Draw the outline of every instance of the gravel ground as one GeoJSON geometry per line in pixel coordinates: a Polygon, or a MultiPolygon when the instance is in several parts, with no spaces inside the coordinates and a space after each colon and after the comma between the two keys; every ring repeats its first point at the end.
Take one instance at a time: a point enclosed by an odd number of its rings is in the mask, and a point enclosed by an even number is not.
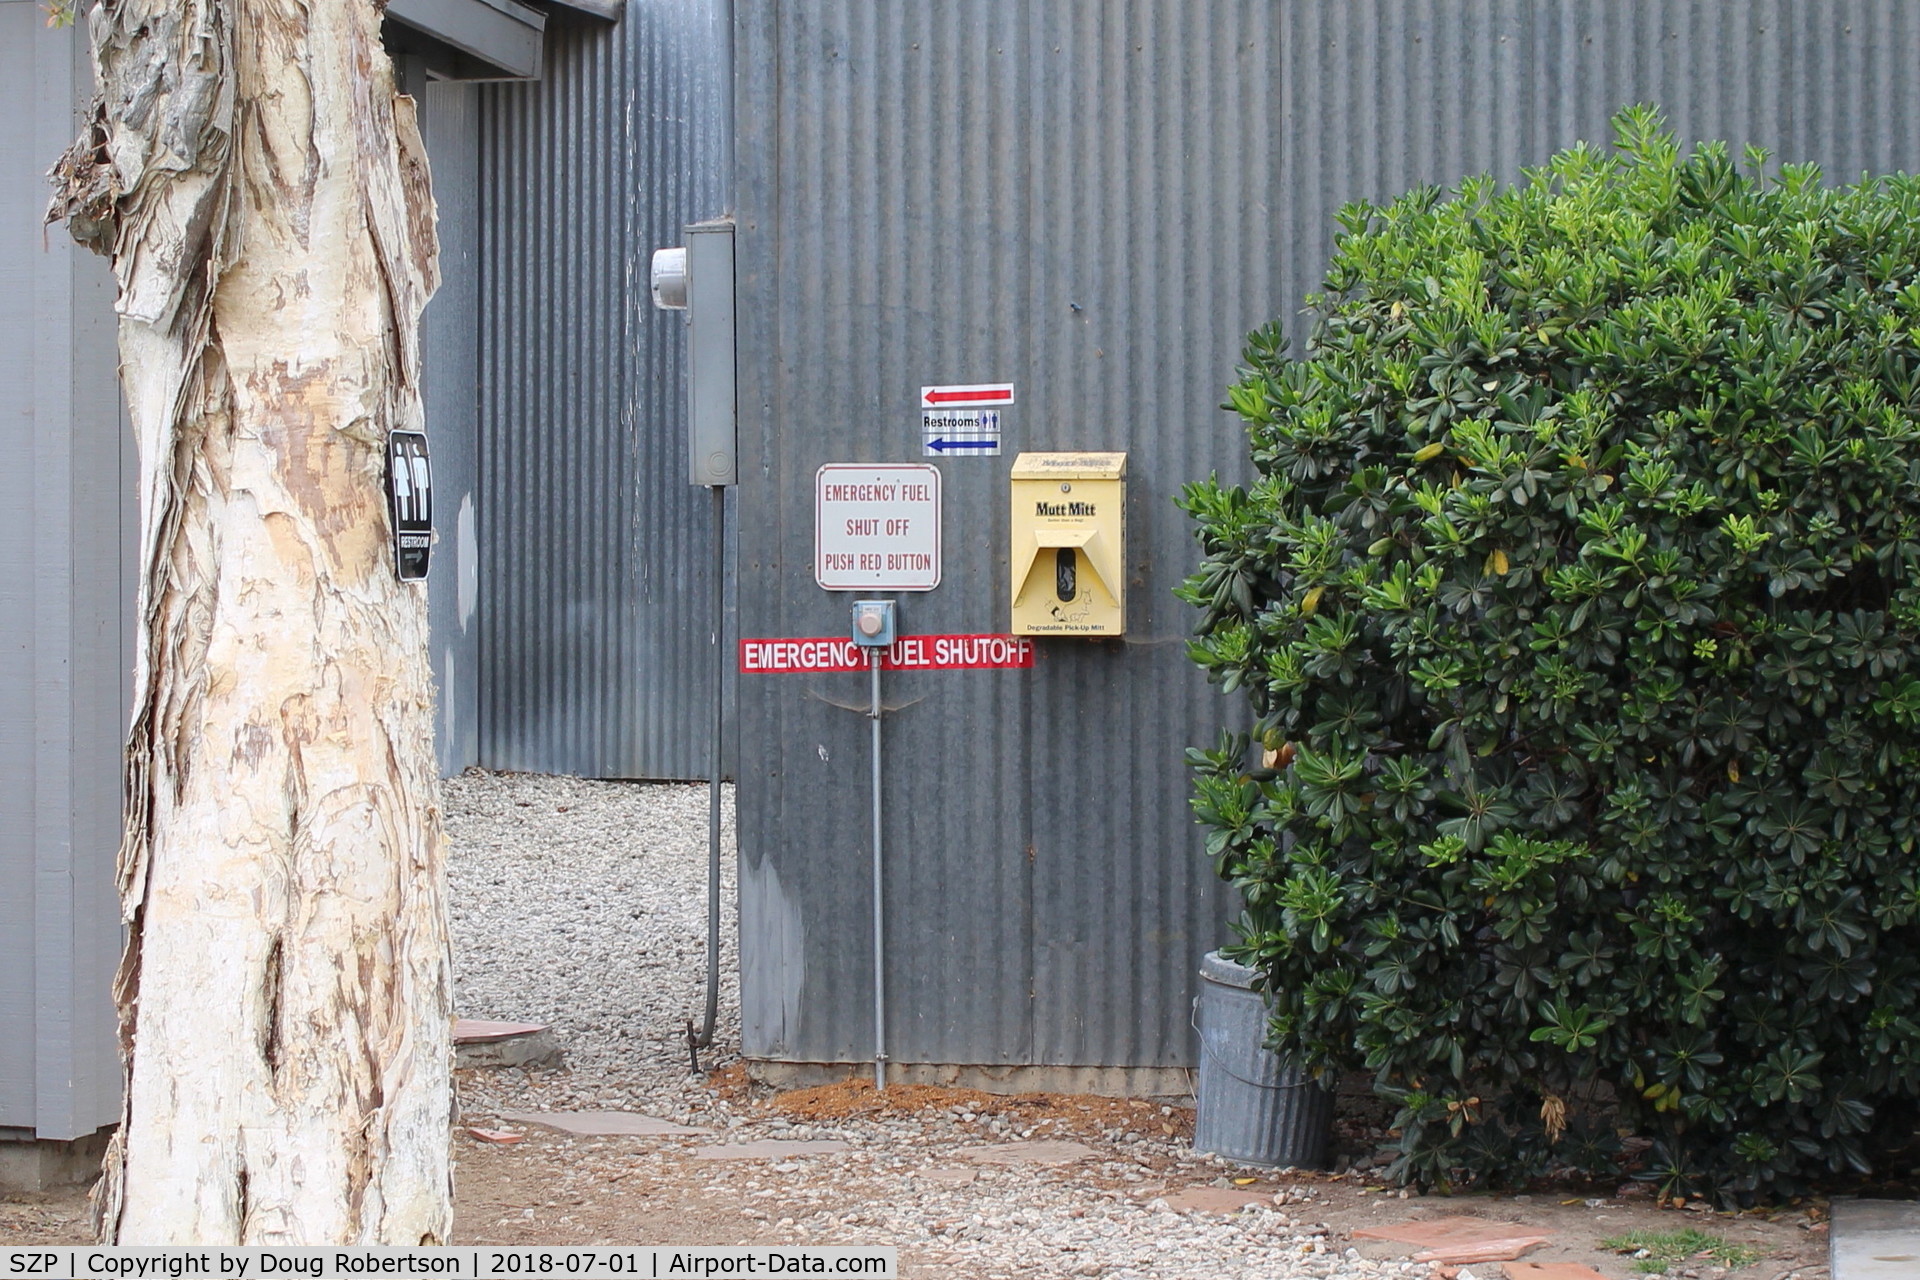
{"type": "MultiPolygon", "coordinates": [[[[705,1013],[708,791],[704,784],[644,784],[471,771],[442,785],[451,850],[449,873],[457,1013],[463,1017],[544,1023],[553,1026],[583,1104],[705,1112],[712,1096],[690,1072],[684,1026],[705,1013]]],[[[702,1067],[724,1064],[738,1055],[738,1006],[733,787],[722,787],[723,944],[720,1013],[715,1049],[702,1053],[702,1067]]]]}
{"type": "MultiPolygon", "coordinates": [[[[1028,1112],[958,1095],[900,1114],[802,1113],[746,1083],[737,1065],[713,1078],[690,1072],[683,1029],[704,1001],[706,791],[702,785],[615,783],[472,772],[445,785],[458,1009],[462,1016],[550,1023],[568,1056],[568,1070],[460,1072],[463,1124],[511,1136],[499,1146],[468,1131],[458,1137],[461,1238],[480,1243],[735,1244],[874,1244],[899,1246],[906,1277],[1096,1277],[1118,1280],[1393,1280],[1437,1275],[1395,1246],[1351,1239],[1349,1231],[1366,1223],[1465,1213],[1544,1228],[1557,1242],[1531,1261],[1579,1260],[1626,1278],[1632,1262],[1596,1248],[1602,1235],[1673,1221],[1647,1204],[1588,1200],[1592,1213],[1526,1197],[1409,1201],[1350,1178],[1239,1169],[1190,1149],[1190,1113],[1140,1104],[1065,1098],[1028,1112]],[[506,1118],[508,1111],[623,1109],[705,1128],[701,1135],[603,1140],[570,1138],[506,1118]],[[1013,1142],[1067,1140],[1089,1149],[1070,1162],[998,1164],[980,1158],[1013,1142]],[[838,1141],[846,1146],[751,1159],[714,1159],[701,1148],[765,1139],[838,1141]],[[1253,1202],[1232,1212],[1192,1207],[1195,1189],[1247,1193],[1253,1202]]],[[[1824,1275],[1810,1223],[1686,1214],[1686,1225],[1741,1232],[1775,1261],[1753,1280],[1824,1275]]],[[[722,1016],[716,1042],[700,1059],[709,1071],[738,1061],[738,1028],[731,790],[726,790],[722,1016]]],[[[1496,1266],[1460,1270],[1457,1280],[1496,1280],[1496,1266]]]]}
{"type": "MultiPolygon", "coordinates": [[[[516,1171],[498,1181],[541,1187],[532,1205],[499,1198],[466,1232],[475,1243],[620,1243],[637,1206],[675,1205],[675,1243],[886,1245],[898,1247],[904,1276],[1004,1280],[1032,1277],[1094,1276],[1117,1280],[1435,1280],[1428,1265],[1373,1257],[1340,1242],[1324,1222],[1323,1188],[1266,1186],[1261,1200],[1235,1214],[1180,1210],[1165,1198],[1170,1184],[1201,1184],[1218,1171],[1201,1162],[1163,1161],[1110,1148],[1071,1166],[979,1166],[965,1157],[991,1145],[964,1119],[939,1117],[807,1126],[737,1136],[838,1137],[849,1145],[844,1152],[751,1162],[702,1160],[694,1153],[712,1138],[637,1141],[565,1139],[530,1131],[527,1145],[485,1152],[491,1165],[516,1171]]],[[[1466,1274],[1492,1280],[1498,1273],[1482,1267],[1466,1274]]]]}
{"type": "MultiPolygon", "coordinates": [[[[463,1114],[490,1125],[499,1111],[615,1107],[712,1128],[729,1139],[839,1139],[847,1151],[751,1164],[692,1161],[693,1142],[600,1143],[546,1140],[568,1154],[562,1185],[602,1186],[613,1169],[699,1197],[739,1198],[741,1240],[772,1230],[791,1242],[896,1244],[941,1264],[978,1263],[980,1275],[1099,1275],[1113,1277],[1372,1277],[1401,1274],[1399,1265],[1345,1258],[1328,1246],[1325,1229],[1274,1203],[1232,1216],[1170,1214],[1148,1206],[1169,1183],[1206,1182],[1224,1171],[1172,1144],[1113,1129],[1100,1158],[1063,1168],[1043,1165],[978,1168],[956,1158],[986,1142],[1049,1135],[1002,1119],[959,1111],[901,1118],[851,1117],[825,1124],[793,1124],[740,1097],[727,1099],[689,1071],[683,1024],[703,1007],[706,798],[705,786],[600,782],[547,776],[470,772],[445,784],[458,1010],[462,1016],[550,1023],[568,1056],[568,1072],[463,1072],[463,1114]],[[927,1171],[954,1164],[974,1175],[964,1186],[927,1178],[927,1171]]],[[[731,787],[723,811],[725,886],[722,1019],[704,1068],[737,1058],[738,1023],[731,787]]],[[[519,1208],[493,1228],[526,1222],[519,1208]]],[[[499,1155],[539,1163],[541,1151],[499,1155]]]]}
{"type": "MultiPolygon", "coordinates": [[[[1445,1273],[1405,1260],[1405,1248],[1353,1237],[1355,1228],[1410,1218],[1468,1215],[1552,1237],[1529,1261],[1585,1262],[1609,1280],[1634,1280],[1633,1261],[1598,1244],[1625,1231],[1697,1227],[1753,1247],[1762,1259],[1734,1280],[1821,1280],[1826,1274],[1821,1206],[1739,1215],[1662,1210],[1631,1186],[1618,1197],[1505,1196],[1411,1197],[1367,1184],[1369,1171],[1340,1176],[1235,1168],[1190,1149],[1190,1111],[1138,1101],[1064,1097],[1012,1100],[952,1090],[889,1089],[884,1112],[864,1085],[773,1095],[749,1085],[739,1063],[729,793],[723,1012],[717,1043],[701,1055],[708,1076],[689,1071],[683,1026],[704,1004],[705,787],[469,773],[445,787],[459,1013],[552,1024],[569,1057],[569,1070],[458,1072],[463,1125],[456,1135],[456,1240],[469,1243],[658,1245],[872,1244],[898,1247],[905,1278],[1006,1280],[1082,1275],[1118,1280],[1439,1280],[1445,1273]],[[627,1110],[700,1127],[704,1132],[618,1139],[569,1138],[505,1113],[594,1109],[627,1110]],[[1010,1162],[1019,1142],[1078,1143],[1058,1163],[1010,1162]],[[744,1159],[738,1144],[769,1139],[842,1143],[744,1159]]],[[[80,1243],[90,1238],[84,1189],[0,1198],[0,1243],[80,1243]]],[[[1728,1273],[1698,1261],[1676,1275],[1718,1280],[1728,1273]]],[[[1454,1280],[1499,1280],[1498,1267],[1461,1268],[1454,1280]]]]}

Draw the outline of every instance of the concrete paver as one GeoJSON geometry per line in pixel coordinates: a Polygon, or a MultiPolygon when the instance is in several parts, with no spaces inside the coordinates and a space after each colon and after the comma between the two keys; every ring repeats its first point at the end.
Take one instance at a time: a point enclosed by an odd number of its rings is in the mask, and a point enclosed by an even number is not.
{"type": "Polygon", "coordinates": [[[544,1024],[456,1018],[453,1033],[456,1066],[464,1069],[558,1066],[564,1061],[562,1051],[550,1027],[544,1024]]]}
{"type": "Polygon", "coordinates": [[[695,1149],[694,1158],[703,1160],[773,1159],[847,1151],[850,1145],[844,1141],[817,1139],[812,1140],[764,1139],[750,1142],[705,1146],[695,1149]]]}
{"type": "Polygon", "coordinates": [[[1463,1216],[1419,1219],[1358,1229],[1352,1233],[1356,1238],[1385,1240],[1417,1247],[1413,1260],[1454,1266],[1516,1259],[1551,1242],[1550,1237],[1531,1232],[1520,1224],[1463,1216]]]}
{"type": "Polygon", "coordinates": [[[1537,1235],[1521,1235],[1471,1242],[1462,1242],[1438,1246],[1414,1254],[1414,1261],[1454,1265],[1499,1262],[1516,1259],[1551,1242],[1549,1237],[1537,1235]]]}
{"type": "Polygon", "coordinates": [[[961,1157],[977,1163],[1010,1165],[1031,1164],[1063,1164],[1090,1158],[1096,1154],[1093,1148],[1077,1142],[1053,1141],[1033,1141],[1003,1143],[961,1151],[961,1157]]]}
{"type": "Polygon", "coordinates": [[[547,1025],[508,1021],[460,1018],[454,1024],[453,1037],[456,1044],[481,1043],[506,1039],[548,1030],[547,1025]]]}
{"type": "Polygon", "coordinates": [[[1830,1268],[1832,1280],[1911,1280],[1920,1273],[1920,1202],[1873,1200],[1834,1201],[1830,1237],[1830,1268]]]}
{"type": "Polygon", "coordinates": [[[1171,1193],[1162,1198],[1167,1209],[1180,1212],[1195,1211],[1231,1214],[1241,1212],[1248,1204],[1272,1204],[1272,1194],[1208,1186],[1198,1186],[1171,1193]]]}
{"type": "Polygon", "coordinates": [[[1507,1280],[1609,1280],[1602,1273],[1585,1264],[1565,1262],[1538,1263],[1515,1261],[1508,1261],[1503,1264],[1507,1280]]]}
{"type": "Polygon", "coordinates": [[[1510,1239],[1530,1235],[1522,1224],[1475,1217],[1456,1215],[1429,1219],[1416,1219],[1361,1228],[1353,1232],[1354,1237],[1393,1241],[1429,1249],[1510,1239]]]}
{"type": "Polygon", "coordinates": [[[659,1136],[709,1134],[711,1129],[685,1126],[638,1113],[615,1111],[557,1111],[551,1112],[501,1111],[504,1118],[578,1136],[597,1137],[620,1136],[659,1136]]]}

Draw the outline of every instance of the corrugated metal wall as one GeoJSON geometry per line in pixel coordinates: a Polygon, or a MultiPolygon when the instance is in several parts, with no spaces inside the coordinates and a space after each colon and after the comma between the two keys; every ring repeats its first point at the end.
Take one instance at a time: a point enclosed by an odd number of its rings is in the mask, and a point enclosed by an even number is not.
{"type": "Polygon", "coordinates": [[[1476,171],[1510,177],[1579,139],[1610,141],[1609,117],[1624,104],[1656,101],[1683,140],[1753,141],[1787,160],[1817,162],[1830,182],[1855,181],[1865,172],[1920,169],[1920,9],[1902,0],[1690,0],[1329,0],[1288,6],[1281,39],[1279,228],[1291,244],[1284,284],[1289,307],[1318,286],[1332,242],[1332,214],[1349,199],[1388,199],[1419,183],[1451,184],[1476,171]]]}
{"type": "Polygon", "coordinates": [[[490,767],[608,777],[691,778],[705,775],[710,692],[710,495],[686,483],[683,322],[651,307],[648,269],[653,248],[680,243],[683,224],[721,213],[725,59],[719,0],[630,0],[619,24],[552,16],[542,80],[482,90],[481,470],[479,499],[480,761],[490,767]]]}
{"type": "Polygon", "coordinates": [[[13,530],[0,544],[0,793],[0,1137],[15,1129],[58,1140],[85,1135],[118,1117],[119,1067],[109,984],[119,950],[119,919],[112,875],[120,828],[120,758],[130,692],[134,465],[118,405],[110,278],[102,261],[73,245],[60,228],[40,229],[48,193],[42,174],[78,130],[76,107],[90,90],[90,76],[76,32],[46,30],[41,6],[28,0],[0,0],[0,115],[13,126],[0,132],[0,458],[0,504],[13,530]]]}
{"type": "MultiPolygon", "coordinates": [[[[1123,644],[1048,640],[1033,672],[909,672],[888,677],[888,980],[896,1061],[1168,1067],[1192,1061],[1189,1006],[1197,957],[1222,938],[1227,907],[1190,820],[1182,748],[1211,741],[1238,706],[1207,689],[1182,656],[1188,613],[1169,594],[1195,557],[1177,489],[1211,472],[1243,475],[1241,434],[1219,405],[1247,329],[1278,314],[1302,337],[1301,301],[1320,281],[1339,204],[1488,170],[1508,176],[1580,137],[1606,141],[1610,113],[1633,100],[1663,101],[1683,134],[1757,141],[1844,178],[1863,168],[1920,168],[1920,15],[1903,3],[1521,3],[1516,0],[1226,0],[1197,8],[1187,0],[740,0],[737,94],[742,410],[739,585],[744,635],[843,635],[848,605],[811,581],[812,475],[823,462],[920,460],[915,397],[920,384],[1015,380],[1005,449],[1127,449],[1131,629],[1123,644]]],[[[871,1055],[864,677],[745,676],[740,684],[743,1034],[749,1057],[857,1061],[871,1055]]],[[[937,592],[902,599],[908,632],[993,631],[1007,626],[1007,458],[944,461],[946,576],[937,592]]]]}
{"type": "MultiPolygon", "coordinates": [[[[1184,479],[1240,471],[1232,430],[1216,408],[1242,334],[1274,308],[1285,241],[1271,234],[1279,130],[1276,7],[1262,0],[1214,4],[1200,23],[1186,3],[743,3],[739,67],[742,631],[753,636],[845,635],[848,603],[812,582],[813,473],[823,462],[920,460],[919,386],[1014,380],[1018,402],[1003,413],[1006,457],[942,461],[946,554],[942,587],[901,602],[903,629],[916,633],[1004,631],[1007,624],[1008,469],[1018,450],[1127,449],[1129,631],[1124,641],[1045,640],[1033,672],[918,672],[888,676],[887,814],[890,1036],[896,1061],[979,1064],[1157,1065],[1186,1060],[1189,971],[1222,934],[1225,905],[1187,824],[1181,745],[1209,740],[1231,712],[1183,658],[1187,618],[1168,592],[1188,560],[1186,528],[1170,497],[1184,479]]],[[[863,675],[742,677],[742,741],[767,745],[740,762],[744,1048],[751,1057],[841,1061],[871,1054],[866,733],[863,675]]]]}
{"type": "Polygon", "coordinates": [[[420,108],[422,131],[429,153],[438,217],[441,285],[422,316],[423,391],[430,441],[438,538],[428,578],[432,658],[437,690],[436,745],[441,773],[450,775],[479,761],[479,551],[477,510],[479,382],[480,217],[479,87],[467,83],[437,82],[425,85],[420,108]]]}

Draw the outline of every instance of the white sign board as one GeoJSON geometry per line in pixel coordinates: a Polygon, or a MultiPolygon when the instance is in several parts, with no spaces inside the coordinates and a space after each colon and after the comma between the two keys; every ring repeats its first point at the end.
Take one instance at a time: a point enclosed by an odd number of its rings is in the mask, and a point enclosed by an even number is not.
{"type": "Polygon", "coordinates": [[[1000,411],[991,409],[929,409],[922,412],[922,435],[923,451],[926,456],[999,456],[1001,449],[1000,411]]]}
{"type": "Polygon", "coordinates": [[[940,472],[927,464],[830,464],[820,467],[816,479],[815,563],[817,583],[826,590],[873,591],[928,591],[938,586],[941,575],[940,472]]]}

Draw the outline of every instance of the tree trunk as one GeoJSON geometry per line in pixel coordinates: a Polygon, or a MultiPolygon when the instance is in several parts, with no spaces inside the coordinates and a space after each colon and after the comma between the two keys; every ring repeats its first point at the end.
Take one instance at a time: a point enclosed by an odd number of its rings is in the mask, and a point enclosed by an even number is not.
{"type": "Polygon", "coordinates": [[[411,100],[396,95],[373,0],[107,0],[89,16],[102,104],[94,126],[61,163],[58,208],[79,238],[111,252],[117,280],[123,386],[141,457],[140,635],[119,878],[129,939],[116,986],[127,1069],[126,1104],[96,1203],[103,1240],[131,1244],[412,1244],[446,1241],[449,1230],[450,1011],[442,833],[434,759],[424,586],[395,578],[383,484],[388,432],[420,428],[418,316],[436,281],[432,199],[411,100]]]}

